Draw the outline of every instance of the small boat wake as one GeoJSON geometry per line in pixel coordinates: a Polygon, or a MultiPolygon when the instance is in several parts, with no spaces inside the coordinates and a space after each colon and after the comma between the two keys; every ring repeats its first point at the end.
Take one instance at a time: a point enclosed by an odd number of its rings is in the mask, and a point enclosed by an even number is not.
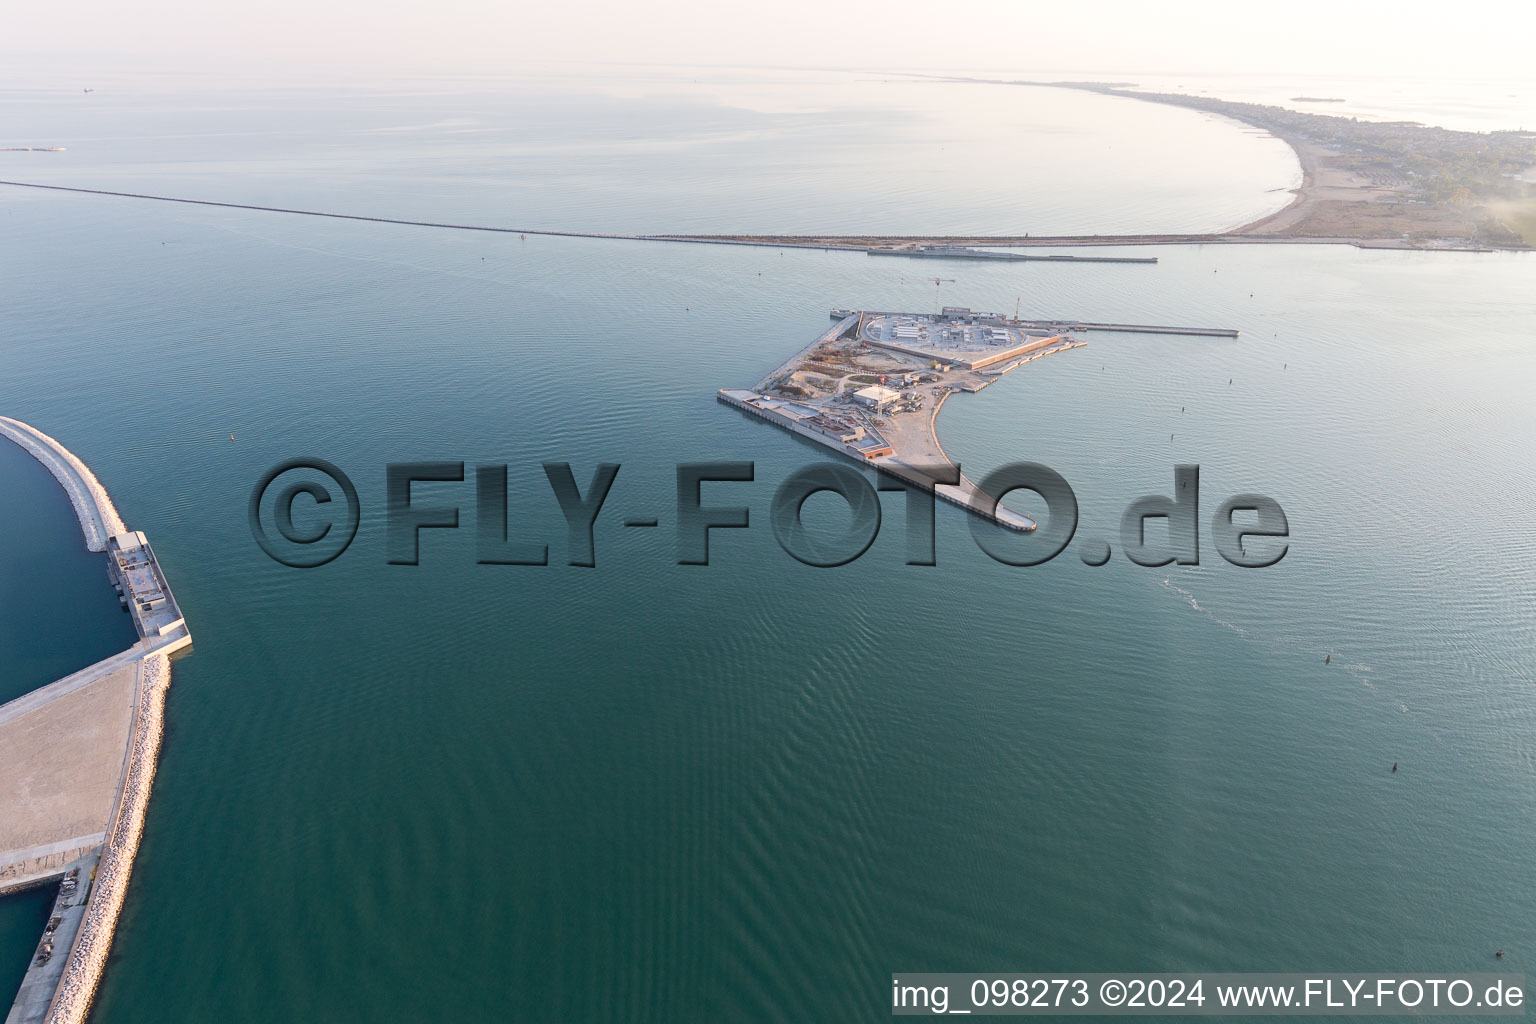
{"type": "MultiPolygon", "coordinates": [[[[1160,582],[1161,587],[1180,598],[1192,609],[1216,624],[1252,642],[1256,638],[1245,628],[1221,617],[1202,605],[1193,592],[1172,582],[1171,576],[1165,576],[1160,582]]],[[[1370,677],[1373,670],[1371,665],[1334,660],[1330,651],[1326,663],[1331,671],[1341,672],[1363,686],[1374,691],[1377,687],[1370,677]]],[[[1262,645],[1277,655],[1282,648],[1290,650],[1299,645],[1299,638],[1295,644],[1285,637],[1269,636],[1262,645]]],[[[1402,714],[1412,713],[1406,704],[1393,700],[1392,706],[1402,714]]]]}
{"type": "Polygon", "coordinates": [[[1248,631],[1244,628],[1220,617],[1201,606],[1193,593],[1171,582],[1171,577],[1165,577],[1161,582],[1161,586],[1183,598],[1193,610],[1200,613],[1219,625],[1241,636],[1248,637],[1248,631]]]}

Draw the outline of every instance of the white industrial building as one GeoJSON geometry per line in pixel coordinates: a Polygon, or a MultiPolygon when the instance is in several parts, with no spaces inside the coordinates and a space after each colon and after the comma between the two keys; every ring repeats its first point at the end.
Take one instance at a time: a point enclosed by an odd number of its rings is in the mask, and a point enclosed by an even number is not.
{"type": "Polygon", "coordinates": [[[900,400],[899,392],[877,385],[871,385],[854,393],[853,397],[856,402],[878,411],[887,409],[900,400]]]}

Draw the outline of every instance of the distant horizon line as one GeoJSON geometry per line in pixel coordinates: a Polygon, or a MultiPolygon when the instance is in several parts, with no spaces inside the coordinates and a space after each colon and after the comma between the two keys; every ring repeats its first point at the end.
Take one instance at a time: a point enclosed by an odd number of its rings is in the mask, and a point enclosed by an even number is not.
{"type": "MultiPolygon", "coordinates": [[[[278,59],[285,65],[275,69],[270,58],[178,52],[143,54],[127,57],[119,52],[72,51],[63,55],[43,55],[33,51],[0,49],[0,60],[30,62],[71,73],[86,70],[80,64],[100,64],[103,72],[126,71],[172,76],[198,74],[225,77],[263,73],[273,79],[307,77],[339,78],[367,72],[387,72],[391,77],[406,78],[423,76],[449,78],[520,77],[530,68],[592,67],[742,71],[779,71],[902,75],[954,72],[1028,74],[1184,76],[1198,78],[1258,78],[1282,76],[1338,80],[1389,81],[1404,77],[1396,70],[1338,72],[1274,68],[1208,69],[1135,67],[983,66],[974,63],[905,65],[899,68],[886,64],[865,65],[767,62],[683,62],[554,58],[523,62],[514,68],[486,63],[485,67],[409,65],[388,58],[349,64],[295,56],[278,59]],[[184,66],[168,68],[158,63],[167,60],[186,61],[184,66]]],[[[1506,74],[1414,74],[1421,80],[1511,83],[1521,81],[1506,74]]],[[[1536,72],[1525,80],[1536,86],[1536,72]]]]}

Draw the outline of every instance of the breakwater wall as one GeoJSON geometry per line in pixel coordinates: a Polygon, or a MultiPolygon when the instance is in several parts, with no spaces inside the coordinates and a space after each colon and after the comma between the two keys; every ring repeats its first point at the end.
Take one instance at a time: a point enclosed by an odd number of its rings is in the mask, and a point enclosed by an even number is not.
{"type": "MultiPolygon", "coordinates": [[[[1418,246],[1408,239],[1223,233],[1215,234],[1118,235],[1004,236],[917,236],[913,235],[805,236],[588,232],[425,221],[178,197],[5,180],[0,180],[0,186],[5,186],[347,220],[455,230],[542,236],[607,239],[863,252],[899,245],[1046,247],[1211,244],[1333,244],[1372,248],[1441,251],[1532,251],[1526,246],[1418,246]]],[[[1128,260],[1106,258],[1097,262],[1124,262],[1128,260]]],[[[1237,230],[1249,231],[1253,224],[1237,230]]]]}
{"type": "Polygon", "coordinates": [[[1014,531],[1027,532],[1037,528],[1034,520],[1009,510],[985,495],[967,478],[961,475],[961,485],[935,485],[931,479],[892,461],[878,461],[834,437],[806,423],[788,418],[743,397],[754,393],[738,389],[723,389],[716,393],[719,401],[762,419],[780,428],[811,440],[896,478],[904,480],[987,521],[1014,531]]]}
{"type": "Polygon", "coordinates": [[[1235,329],[1099,323],[1072,321],[1019,321],[1026,327],[1068,332],[1110,332],[1234,338],[1240,337],[1240,332],[1235,329]]]}
{"type": "Polygon", "coordinates": [[[23,422],[6,417],[0,417],[0,432],[29,452],[53,474],[68,494],[84,533],[87,547],[91,551],[104,552],[111,535],[125,532],[126,528],[105,489],[85,464],[54,438],[23,422]]]}
{"type": "Polygon", "coordinates": [[[877,256],[900,256],[922,258],[1057,262],[1144,264],[1155,264],[1159,262],[1158,257],[1085,256],[1054,254],[1045,255],[989,250],[955,246],[933,246],[909,249],[891,248],[869,248],[865,250],[866,254],[877,256]]]}
{"type": "Polygon", "coordinates": [[[88,907],[59,986],[45,1018],[46,1024],[84,1024],[105,967],[144,826],[163,733],[165,700],[171,677],[169,656],[158,651],[143,658],[133,740],[118,806],[107,832],[88,907]]]}
{"type": "Polygon", "coordinates": [[[567,231],[436,222],[349,214],[176,197],[0,180],[0,185],[176,203],[345,220],[457,230],[565,237],[669,241],[667,237],[630,234],[567,231]]]}

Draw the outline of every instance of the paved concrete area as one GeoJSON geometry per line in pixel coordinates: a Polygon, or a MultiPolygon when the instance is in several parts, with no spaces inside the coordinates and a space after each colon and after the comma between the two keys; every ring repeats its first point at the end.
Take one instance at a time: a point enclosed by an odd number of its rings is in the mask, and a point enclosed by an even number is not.
{"type": "Polygon", "coordinates": [[[27,714],[66,694],[82,688],[125,666],[131,665],[144,656],[147,645],[142,642],[102,661],[26,694],[0,706],[0,725],[27,714]]]}
{"type": "Polygon", "coordinates": [[[56,847],[79,840],[97,844],[115,809],[134,720],[141,669],[140,661],[134,660],[114,667],[85,684],[59,692],[52,700],[38,703],[19,714],[6,715],[0,707],[0,825],[0,887],[48,864],[40,863],[69,853],[56,847]]]}

